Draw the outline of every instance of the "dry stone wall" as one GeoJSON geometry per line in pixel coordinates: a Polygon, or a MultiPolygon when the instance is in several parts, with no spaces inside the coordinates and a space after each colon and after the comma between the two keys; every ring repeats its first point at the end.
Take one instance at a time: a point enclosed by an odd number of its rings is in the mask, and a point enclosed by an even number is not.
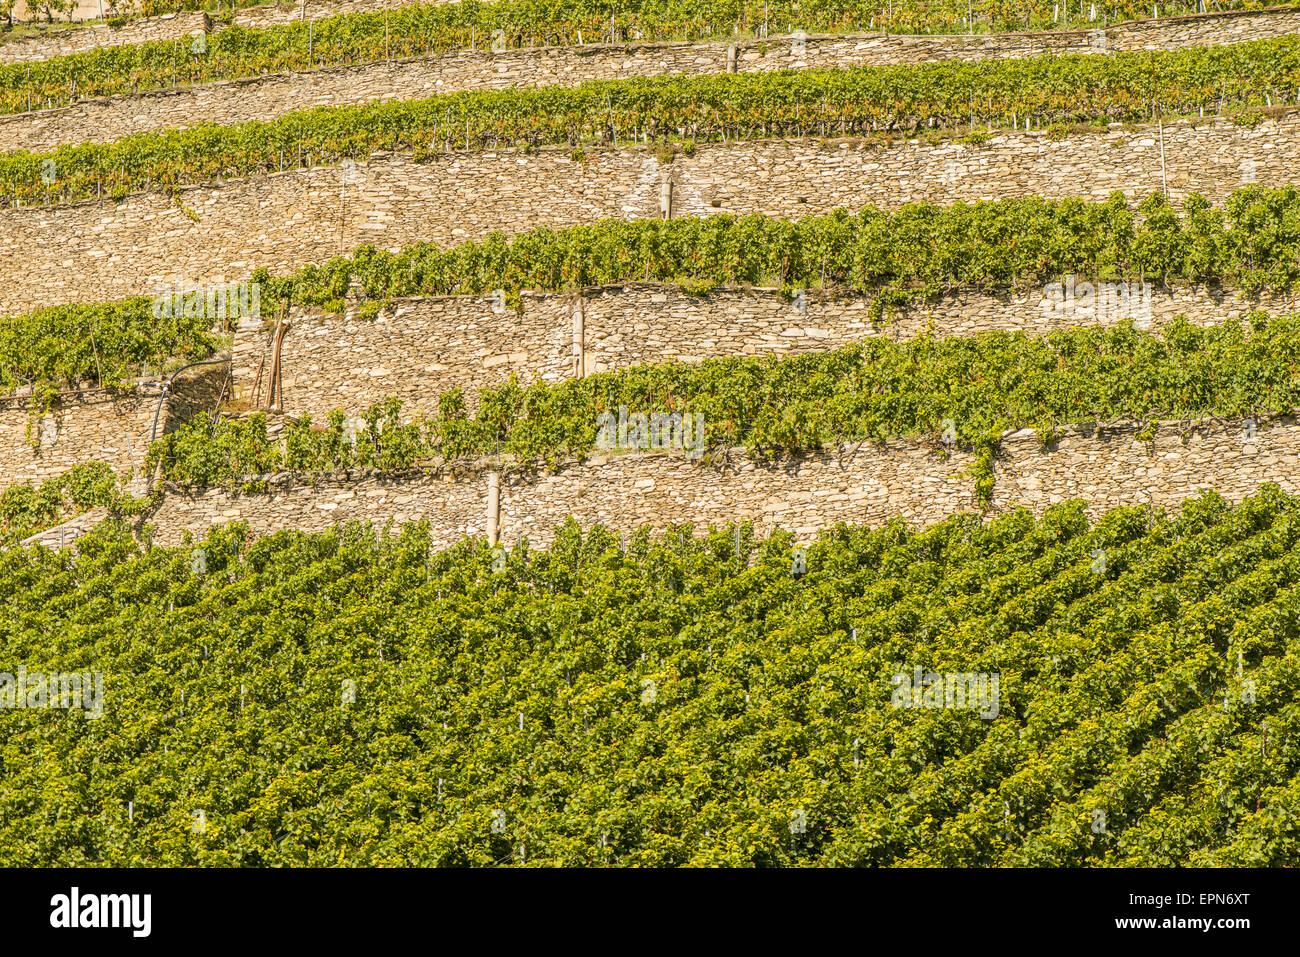
{"type": "Polygon", "coordinates": [[[14,484],[37,484],[83,463],[104,462],[139,492],[146,478],[143,465],[151,438],[163,435],[201,410],[216,408],[228,377],[228,364],[194,369],[177,376],[164,400],[162,380],[144,379],[135,383],[134,389],[125,395],[94,387],[60,393],[48,408],[33,405],[31,395],[0,396],[0,491],[14,484]]]}
{"type": "Polygon", "coordinates": [[[6,40],[0,44],[0,64],[30,62],[87,51],[100,47],[132,45],[149,42],[176,39],[208,32],[212,26],[207,14],[200,11],[188,11],[151,18],[132,20],[120,25],[99,24],[54,31],[42,36],[33,36],[6,40]]]}
{"type": "MultiPolygon", "coordinates": [[[[1180,314],[1201,325],[1242,317],[1259,308],[1275,314],[1297,308],[1293,295],[1243,296],[1236,291],[1213,288],[1147,289],[1146,307],[1133,314],[1117,305],[1099,309],[1092,288],[1065,276],[1060,299],[1049,298],[1043,289],[989,294],[963,289],[894,309],[882,323],[872,324],[870,297],[810,290],[800,306],[773,290],[721,290],[700,298],[669,285],[641,284],[587,290],[582,294],[524,295],[519,311],[501,307],[492,297],[436,297],[401,300],[374,319],[358,319],[355,304],[342,316],[294,309],[280,352],[282,410],[290,416],[309,414],[317,421],[336,408],[354,417],[390,395],[402,399],[404,419],[435,416],[440,394],[462,388],[473,412],[478,389],[501,385],[513,374],[525,385],[649,363],[694,362],[721,356],[788,355],[831,350],[875,336],[906,340],[927,332],[939,336],[966,336],[993,330],[1041,333],[1088,323],[1114,324],[1129,317],[1156,330],[1180,314]]],[[[263,408],[269,403],[274,352],[273,322],[239,328],[233,350],[233,395],[248,408],[263,408]]]]}
{"type": "MultiPolygon", "coordinates": [[[[509,473],[500,479],[498,513],[489,515],[491,473],[480,470],[318,478],[314,483],[287,475],[272,479],[268,491],[243,496],[212,488],[198,493],[170,487],[150,518],[158,544],[179,544],[187,533],[201,537],[212,525],[241,520],[259,537],[285,527],[318,532],[353,519],[383,524],[428,520],[437,546],[448,546],[463,536],[486,536],[495,520],[498,541],[509,545],[524,537],[536,546],[550,543],[554,528],[571,515],[586,528],[598,523],[620,531],[648,527],[659,533],[673,525],[709,526],[751,520],[760,535],[780,526],[807,540],[837,522],[878,526],[897,516],[927,526],[956,512],[977,510],[967,453],[941,458],[923,441],[895,440],[878,447],[866,443],[759,465],[736,451],[725,471],[665,451],[600,457],[566,465],[553,474],[509,473]]],[[[1300,491],[1300,424],[1286,417],[1257,425],[1200,423],[1184,442],[1176,426],[1161,429],[1152,443],[1137,438],[1134,425],[1098,431],[1072,430],[1048,451],[1032,433],[1016,433],[1004,439],[991,510],[1025,506],[1040,514],[1049,505],[1075,497],[1087,498],[1092,516],[1119,505],[1172,507],[1203,489],[1212,488],[1237,503],[1267,482],[1276,482],[1292,495],[1300,491]]]]}
{"type": "MultiPolygon", "coordinates": [[[[578,162],[565,150],[454,152],[416,163],[407,155],[381,155],[346,172],[333,166],[290,171],[179,191],[177,200],[155,193],[65,205],[0,209],[0,232],[11,240],[0,248],[0,273],[10,278],[0,291],[0,316],[60,303],[105,301],[158,292],[179,280],[202,285],[244,281],[260,265],[281,276],[308,262],[319,263],[366,243],[393,250],[420,239],[447,246],[487,234],[661,215],[662,184],[672,181],[672,216],[757,213],[795,218],[868,205],[891,209],[915,200],[945,203],[1035,195],[1099,200],[1118,190],[1134,201],[1162,188],[1160,132],[1143,127],[1053,140],[1038,132],[1001,133],[982,146],[947,140],[894,143],[802,140],[707,144],[666,164],[644,147],[596,149],[578,162]],[[198,214],[194,222],[177,203],[198,214]]],[[[1194,190],[1218,201],[1243,184],[1279,185],[1300,179],[1300,115],[1290,111],[1246,129],[1219,118],[1175,123],[1164,128],[1164,179],[1175,202],[1194,190]]]]}
{"type": "MultiPolygon", "coordinates": [[[[37,484],[87,462],[107,462],[122,478],[142,480],[144,461],[160,399],[159,383],[150,383],[127,397],[116,397],[101,388],[62,395],[49,411],[33,410],[30,398],[12,397],[0,400],[0,490],[16,484],[37,484]]],[[[166,408],[159,415],[159,434],[169,419],[166,408]]]]}
{"type": "MultiPolygon", "coordinates": [[[[864,34],[851,37],[864,63],[917,62],[947,59],[981,59],[1031,56],[1049,53],[1097,53],[1142,50],[1170,49],[1185,45],[1234,43],[1295,33],[1295,9],[1278,7],[1252,11],[1227,11],[1124,23],[1097,29],[974,35],[908,35],[864,34]]],[[[0,63],[30,62],[98,48],[180,38],[199,32],[215,32],[225,28],[225,22],[215,22],[200,10],[134,20],[119,25],[97,24],[51,31],[46,35],[0,40],[0,63]]],[[[412,0],[331,0],[305,4],[267,5],[236,10],[231,24],[257,30],[302,19],[313,20],[345,14],[393,9],[410,4],[412,0]]],[[[739,57],[763,44],[774,45],[786,37],[737,43],[739,57]]],[[[820,37],[807,38],[812,57],[818,56],[820,37]]],[[[612,49],[633,50],[660,44],[622,44],[612,49]]]]}
{"type": "Polygon", "coordinates": [[[1130,424],[1092,432],[1076,429],[1047,449],[1029,429],[1002,440],[1006,459],[996,466],[992,508],[1002,510],[1022,504],[1040,512],[1049,505],[1075,498],[1087,499],[1093,516],[1110,507],[1151,505],[1168,509],[1206,489],[1215,489],[1230,501],[1239,502],[1267,482],[1275,482],[1293,496],[1300,488],[1300,424],[1291,416],[1264,422],[1207,423],[1184,437],[1178,422],[1161,428],[1153,442],[1141,441],[1130,424]]]}
{"type": "MultiPolygon", "coordinates": [[[[393,395],[403,400],[406,417],[435,414],[440,393],[460,387],[472,396],[477,389],[505,381],[514,373],[526,384],[539,380],[555,382],[574,374],[572,308],[563,297],[529,297],[522,312],[502,307],[489,298],[449,297],[408,300],[397,303],[393,312],[369,321],[294,311],[280,351],[282,410],[289,415],[310,414],[319,421],[331,410],[342,407],[349,415],[361,414],[373,403],[393,395]]],[[[272,392],[271,372],[274,361],[274,324],[238,329],[233,354],[234,394],[236,401],[257,409],[268,406],[272,392]]]]}
{"type": "Polygon", "coordinates": [[[131,134],[210,123],[228,124],[266,119],[299,109],[420,98],[450,91],[575,84],[599,79],[847,67],[879,64],[1020,57],[1048,53],[1099,53],[1138,49],[1169,50],[1195,43],[1230,43],[1300,32],[1300,11],[1143,23],[1104,31],[959,37],[862,35],[811,37],[795,41],[788,37],[738,43],[668,43],[512,49],[497,53],[463,50],[441,55],[227,81],[142,94],[89,99],[72,106],[0,118],[0,151],[19,149],[44,150],[63,144],[111,141],[131,134]]]}
{"type": "Polygon", "coordinates": [[[1216,287],[1156,288],[1136,282],[1129,284],[1131,309],[1117,304],[1116,290],[1103,306],[1095,291],[1100,286],[1062,276],[1059,298],[1046,288],[988,293],[965,288],[891,307],[874,323],[872,317],[873,297],[807,289],[801,302],[789,300],[775,290],[722,290],[703,297],[683,293],[678,287],[643,284],[592,291],[582,298],[582,369],[588,374],[645,363],[694,362],[718,356],[787,355],[833,350],[873,336],[905,341],[927,333],[940,337],[969,336],[992,331],[1021,331],[1036,335],[1089,324],[1113,325],[1132,317],[1141,328],[1159,329],[1181,314],[1200,326],[1244,317],[1258,308],[1273,313],[1295,310],[1297,303],[1294,294],[1247,295],[1216,287]]]}
{"type": "Polygon", "coordinates": [[[57,525],[30,536],[19,543],[22,547],[39,546],[54,549],[61,549],[74,546],[76,541],[86,535],[97,525],[110,515],[109,509],[105,507],[95,507],[57,525]]]}

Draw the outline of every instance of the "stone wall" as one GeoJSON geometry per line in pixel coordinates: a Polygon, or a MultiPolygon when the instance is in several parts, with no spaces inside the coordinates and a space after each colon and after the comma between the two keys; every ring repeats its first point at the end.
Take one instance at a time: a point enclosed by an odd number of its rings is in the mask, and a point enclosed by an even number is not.
{"type": "MultiPolygon", "coordinates": [[[[864,444],[757,465],[737,451],[724,471],[665,451],[600,457],[566,465],[553,474],[508,473],[500,481],[497,534],[504,545],[525,537],[536,546],[550,543],[554,528],[571,515],[586,528],[598,523],[626,532],[645,526],[659,533],[672,524],[717,525],[752,520],[759,535],[781,526],[806,540],[836,522],[877,526],[895,517],[930,525],[956,512],[977,510],[967,453],[941,459],[929,444],[916,440],[893,440],[880,447],[864,444]]],[[[1087,498],[1092,516],[1119,505],[1152,505],[1167,509],[1211,486],[1236,503],[1267,482],[1276,482],[1293,495],[1300,491],[1300,423],[1281,417],[1249,431],[1240,423],[1201,423],[1184,444],[1175,425],[1160,430],[1152,444],[1137,439],[1132,425],[1099,431],[1073,430],[1048,451],[1031,432],[1005,437],[992,506],[994,512],[1022,505],[1040,514],[1048,505],[1074,497],[1087,498]]],[[[151,521],[158,544],[178,544],[187,532],[201,537],[210,526],[239,519],[260,536],[286,527],[316,532],[353,519],[377,524],[429,519],[437,546],[489,533],[490,472],[440,470],[400,475],[317,478],[316,484],[289,475],[274,478],[269,491],[241,496],[220,490],[192,492],[169,487],[151,521]]]]}
{"type": "MultiPolygon", "coordinates": [[[[1158,330],[1180,314],[1201,326],[1244,317],[1258,308],[1274,313],[1295,310],[1297,303],[1293,294],[1250,295],[1215,287],[1147,288],[1149,312],[1128,310],[1119,306],[1086,308],[1083,283],[1066,276],[1062,285],[1076,292],[1069,305],[1049,298],[1042,289],[985,293],[970,289],[956,290],[888,309],[882,321],[872,324],[872,297],[807,289],[802,304],[788,300],[776,290],[720,290],[703,297],[683,293],[678,287],[643,284],[590,291],[582,298],[582,366],[587,374],[644,363],[693,362],[719,356],[788,355],[837,349],[872,336],[904,341],[928,333],[939,337],[968,336],[991,331],[1021,331],[1036,335],[1087,324],[1113,325],[1133,317],[1140,327],[1158,330]]],[[[1129,286],[1136,293],[1140,282],[1129,286]]]]}
{"type": "Polygon", "coordinates": [[[650,76],[772,71],[805,68],[838,68],[876,64],[1002,58],[1050,53],[1092,53],[1136,49],[1176,49],[1192,43],[1228,43],[1300,32],[1300,11],[1141,23],[1105,31],[956,37],[871,35],[810,37],[797,44],[788,37],[735,43],[668,43],[513,49],[498,53],[462,50],[442,55],[234,80],[141,94],[89,99],[72,106],[0,118],[0,151],[19,149],[44,150],[63,144],[112,141],[127,135],[204,123],[235,124],[308,108],[413,99],[459,90],[573,85],[590,80],[650,76]]]}
{"type": "Polygon", "coordinates": [[[227,353],[214,360],[210,360],[205,364],[177,374],[169,387],[167,400],[158,428],[158,435],[170,432],[180,424],[188,421],[200,412],[212,412],[224,404],[231,394],[231,367],[229,362],[220,360],[229,358],[227,353]]]}
{"type": "Polygon", "coordinates": [[[100,47],[130,45],[173,39],[205,33],[211,28],[211,22],[206,14],[200,11],[190,11],[150,18],[132,20],[120,25],[98,24],[51,31],[46,35],[20,37],[0,42],[0,64],[38,61],[54,57],[83,52],[100,47]]]}
{"type": "MultiPolygon", "coordinates": [[[[105,462],[124,478],[142,479],[144,460],[159,404],[159,383],[148,383],[132,395],[116,398],[102,389],[63,394],[48,413],[32,415],[30,399],[19,397],[0,398],[0,490],[15,484],[37,484],[86,462],[105,462]]],[[[159,415],[159,435],[168,419],[166,408],[159,415]]]]}
{"type": "MultiPolygon", "coordinates": [[[[11,240],[0,249],[0,273],[10,278],[0,291],[0,316],[67,302],[109,301],[167,288],[178,279],[202,285],[243,281],[260,265],[279,276],[369,243],[392,250],[421,239],[443,245],[480,238],[493,229],[513,233],[541,226],[560,227],[613,218],[660,217],[662,185],[672,180],[672,216],[695,216],[727,211],[795,218],[868,205],[891,209],[913,201],[951,202],[1031,196],[1100,200],[1117,190],[1135,200],[1161,189],[1160,135],[1144,127],[1054,140],[1039,132],[1001,133],[982,145],[924,139],[887,145],[876,141],[761,141],[706,145],[665,165],[646,147],[594,149],[580,162],[558,147],[528,155],[514,150],[448,153],[419,164],[405,155],[383,155],[355,166],[349,185],[341,168],[317,167],[180,190],[176,200],[152,193],[65,205],[0,209],[0,232],[11,240]],[[199,215],[194,223],[177,202],[199,215]]],[[[1173,201],[1195,190],[1217,201],[1245,183],[1279,185],[1300,179],[1300,117],[1292,110],[1247,130],[1220,118],[1172,123],[1164,128],[1165,176],[1173,201]]]]}
{"type": "Polygon", "coordinates": [[[54,549],[61,549],[74,546],[75,542],[88,533],[97,525],[109,516],[109,509],[105,507],[96,507],[59,524],[30,536],[19,543],[22,547],[39,546],[54,549]]]}
{"type": "MultiPolygon", "coordinates": [[[[354,416],[390,395],[402,398],[404,419],[436,415],[438,396],[454,388],[464,389],[472,412],[478,389],[502,384],[514,373],[525,386],[646,363],[694,362],[717,356],[787,355],[832,350],[875,335],[904,340],[928,332],[938,336],[967,336],[990,330],[1021,330],[1034,334],[1090,323],[1113,324],[1129,317],[1121,307],[1086,312],[1080,283],[1074,309],[1055,306],[1042,289],[994,294],[960,290],[894,310],[883,324],[872,325],[869,297],[809,290],[802,311],[775,290],[722,290],[699,298],[670,285],[633,284],[572,294],[524,295],[520,311],[501,308],[485,297],[437,297],[400,300],[374,320],[357,319],[355,303],[343,317],[295,309],[281,346],[281,394],[286,415],[310,414],[317,422],[336,407],[354,416]]],[[[1188,288],[1149,291],[1149,314],[1134,317],[1156,330],[1181,313],[1197,324],[1216,323],[1260,309],[1275,313],[1296,309],[1293,296],[1243,297],[1230,289],[1188,288]]],[[[274,325],[241,327],[232,349],[235,400],[250,407],[265,407],[270,399],[274,325]]]]}
{"type": "MultiPolygon", "coordinates": [[[[390,395],[402,398],[407,418],[420,413],[434,415],[440,393],[460,387],[472,395],[486,385],[503,383],[514,372],[525,384],[538,380],[556,382],[575,373],[571,296],[529,296],[523,310],[499,309],[491,299],[472,297],[425,298],[399,301],[393,312],[372,320],[359,320],[295,310],[280,349],[282,410],[289,415],[310,414],[319,421],[330,411],[340,407],[353,416],[390,395]]],[[[268,322],[261,327],[238,330],[233,351],[235,401],[260,409],[270,403],[274,324],[268,322]]]]}
{"type": "Polygon", "coordinates": [[[202,410],[215,409],[228,375],[228,365],[201,367],[177,376],[166,399],[162,400],[162,381],[141,379],[130,393],[122,395],[94,387],[61,393],[48,411],[34,413],[30,396],[17,395],[0,397],[0,491],[14,484],[38,483],[86,462],[104,462],[139,491],[145,478],[143,467],[151,438],[163,435],[202,410]]]}
{"type": "MultiPolygon", "coordinates": [[[[1295,9],[1279,7],[1250,11],[1229,11],[1120,23],[1107,28],[975,35],[889,35],[879,32],[850,37],[861,63],[918,62],[946,59],[982,59],[1032,56],[1050,53],[1096,53],[1179,48],[1186,45],[1232,43],[1285,35],[1296,31],[1295,9]]],[[[0,64],[41,60],[107,46],[129,45],[222,30],[227,24],[213,21],[200,11],[131,20],[119,26],[100,24],[53,30],[42,36],[28,36],[0,41],[0,64]]],[[[411,4],[413,0],[321,0],[306,4],[267,5],[236,10],[232,23],[243,28],[260,29],[301,19],[314,20],[345,14],[392,9],[411,4]]],[[[737,46],[747,51],[788,43],[790,38],[772,37],[766,40],[741,41],[737,46]]],[[[816,58],[822,37],[809,37],[807,51],[816,58]]],[[[655,44],[619,44],[611,49],[633,51],[655,44]]]]}

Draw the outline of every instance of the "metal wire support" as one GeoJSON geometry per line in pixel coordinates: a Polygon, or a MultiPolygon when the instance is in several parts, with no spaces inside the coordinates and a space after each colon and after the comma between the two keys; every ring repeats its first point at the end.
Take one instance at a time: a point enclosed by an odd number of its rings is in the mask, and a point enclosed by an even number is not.
{"type": "Polygon", "coordinates": [[[231,363],[234,357],[227,357],[219,359],[199,361],[185,366],[173,373],[163,385],[155,413],[151,435],[150,444],[157,440],[157,428],[162,406],[170,392],[173,381],[180,373],[199,366],[231,363]]]}

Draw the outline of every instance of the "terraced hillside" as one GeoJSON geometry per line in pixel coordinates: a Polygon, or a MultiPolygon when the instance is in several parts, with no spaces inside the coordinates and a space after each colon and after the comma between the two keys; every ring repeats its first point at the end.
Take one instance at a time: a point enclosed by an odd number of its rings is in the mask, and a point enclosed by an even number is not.
{"type": "MultiPolygon", "coordinates": [[[[318,23],[292,23],[262,31],[229,30],[127,47],[117,47],[0,68],[0,114],[0,146],[30,149],[89,141],[104,142],[135,132],[270,119],[297,109],[422,98],[432,93],[575,85],[594,80],[917,64],[1042,56],[1175,51],[1202,40],[1221,45],[1287,37],[1300,23],[1299,10],[1241,11],[1218,19],[1190,18],[1126,23],[1103,29],[1065,30],[1034,34],[902,35],[824,33],[846,21],[814,12],[796,16],[805,29],[795,37],[738,34],[744,11],[725,29],[700,32],[654,24],[608,22],[581,0],[550,8],[542,21],[532,3],[415,6],[382,13],[348,15],[318,23]]],[[[940,78],[941,89],[954,83],[951,77],[940,78]]]]}
{"type": "Polygon", "coordinates": [[[109,25],[18,31],[0,44],[0,587],[0,856],[8,865],[442,865],[1289,866],[1296,863],[1294,539],[1300,490],[1300,183],[1300,10],[1246,3],[1220,9],[1051,4],[646,3],[357,3],[153,11],[109,25]],[[14,693],[9,674],[87,674],[91,715],[50,714],[51,696],[14,693]]]}

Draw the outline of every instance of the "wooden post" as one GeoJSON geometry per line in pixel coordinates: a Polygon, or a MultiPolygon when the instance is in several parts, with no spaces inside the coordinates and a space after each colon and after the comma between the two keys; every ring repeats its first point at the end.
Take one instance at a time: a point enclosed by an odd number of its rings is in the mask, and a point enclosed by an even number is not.
{"type": "Polygon", "coordinates": [[[1161,116],[1158,121],[1159,140],[1161,161],[1162,189],[1165,198],[1168,199],[1168,193],[1166,173],[1165,153],[1163,139],[1163,125],[1161,116]]]}
{"type": "Polygon", "coordinates": [[[498,542],[499,504],[499,490],[500,476],[499,472],[494,470],[488,473],[488,493],[486,523],[488,541],[490,545],[495,546],[498,542]]]}
{"type": "Polygon", "coordinates": [[[584,301],[580,296],[573,309],[572,324],[572,346],[574,378],[582,378],[586,376],[585,355],[585,314],[584,301]]]}

